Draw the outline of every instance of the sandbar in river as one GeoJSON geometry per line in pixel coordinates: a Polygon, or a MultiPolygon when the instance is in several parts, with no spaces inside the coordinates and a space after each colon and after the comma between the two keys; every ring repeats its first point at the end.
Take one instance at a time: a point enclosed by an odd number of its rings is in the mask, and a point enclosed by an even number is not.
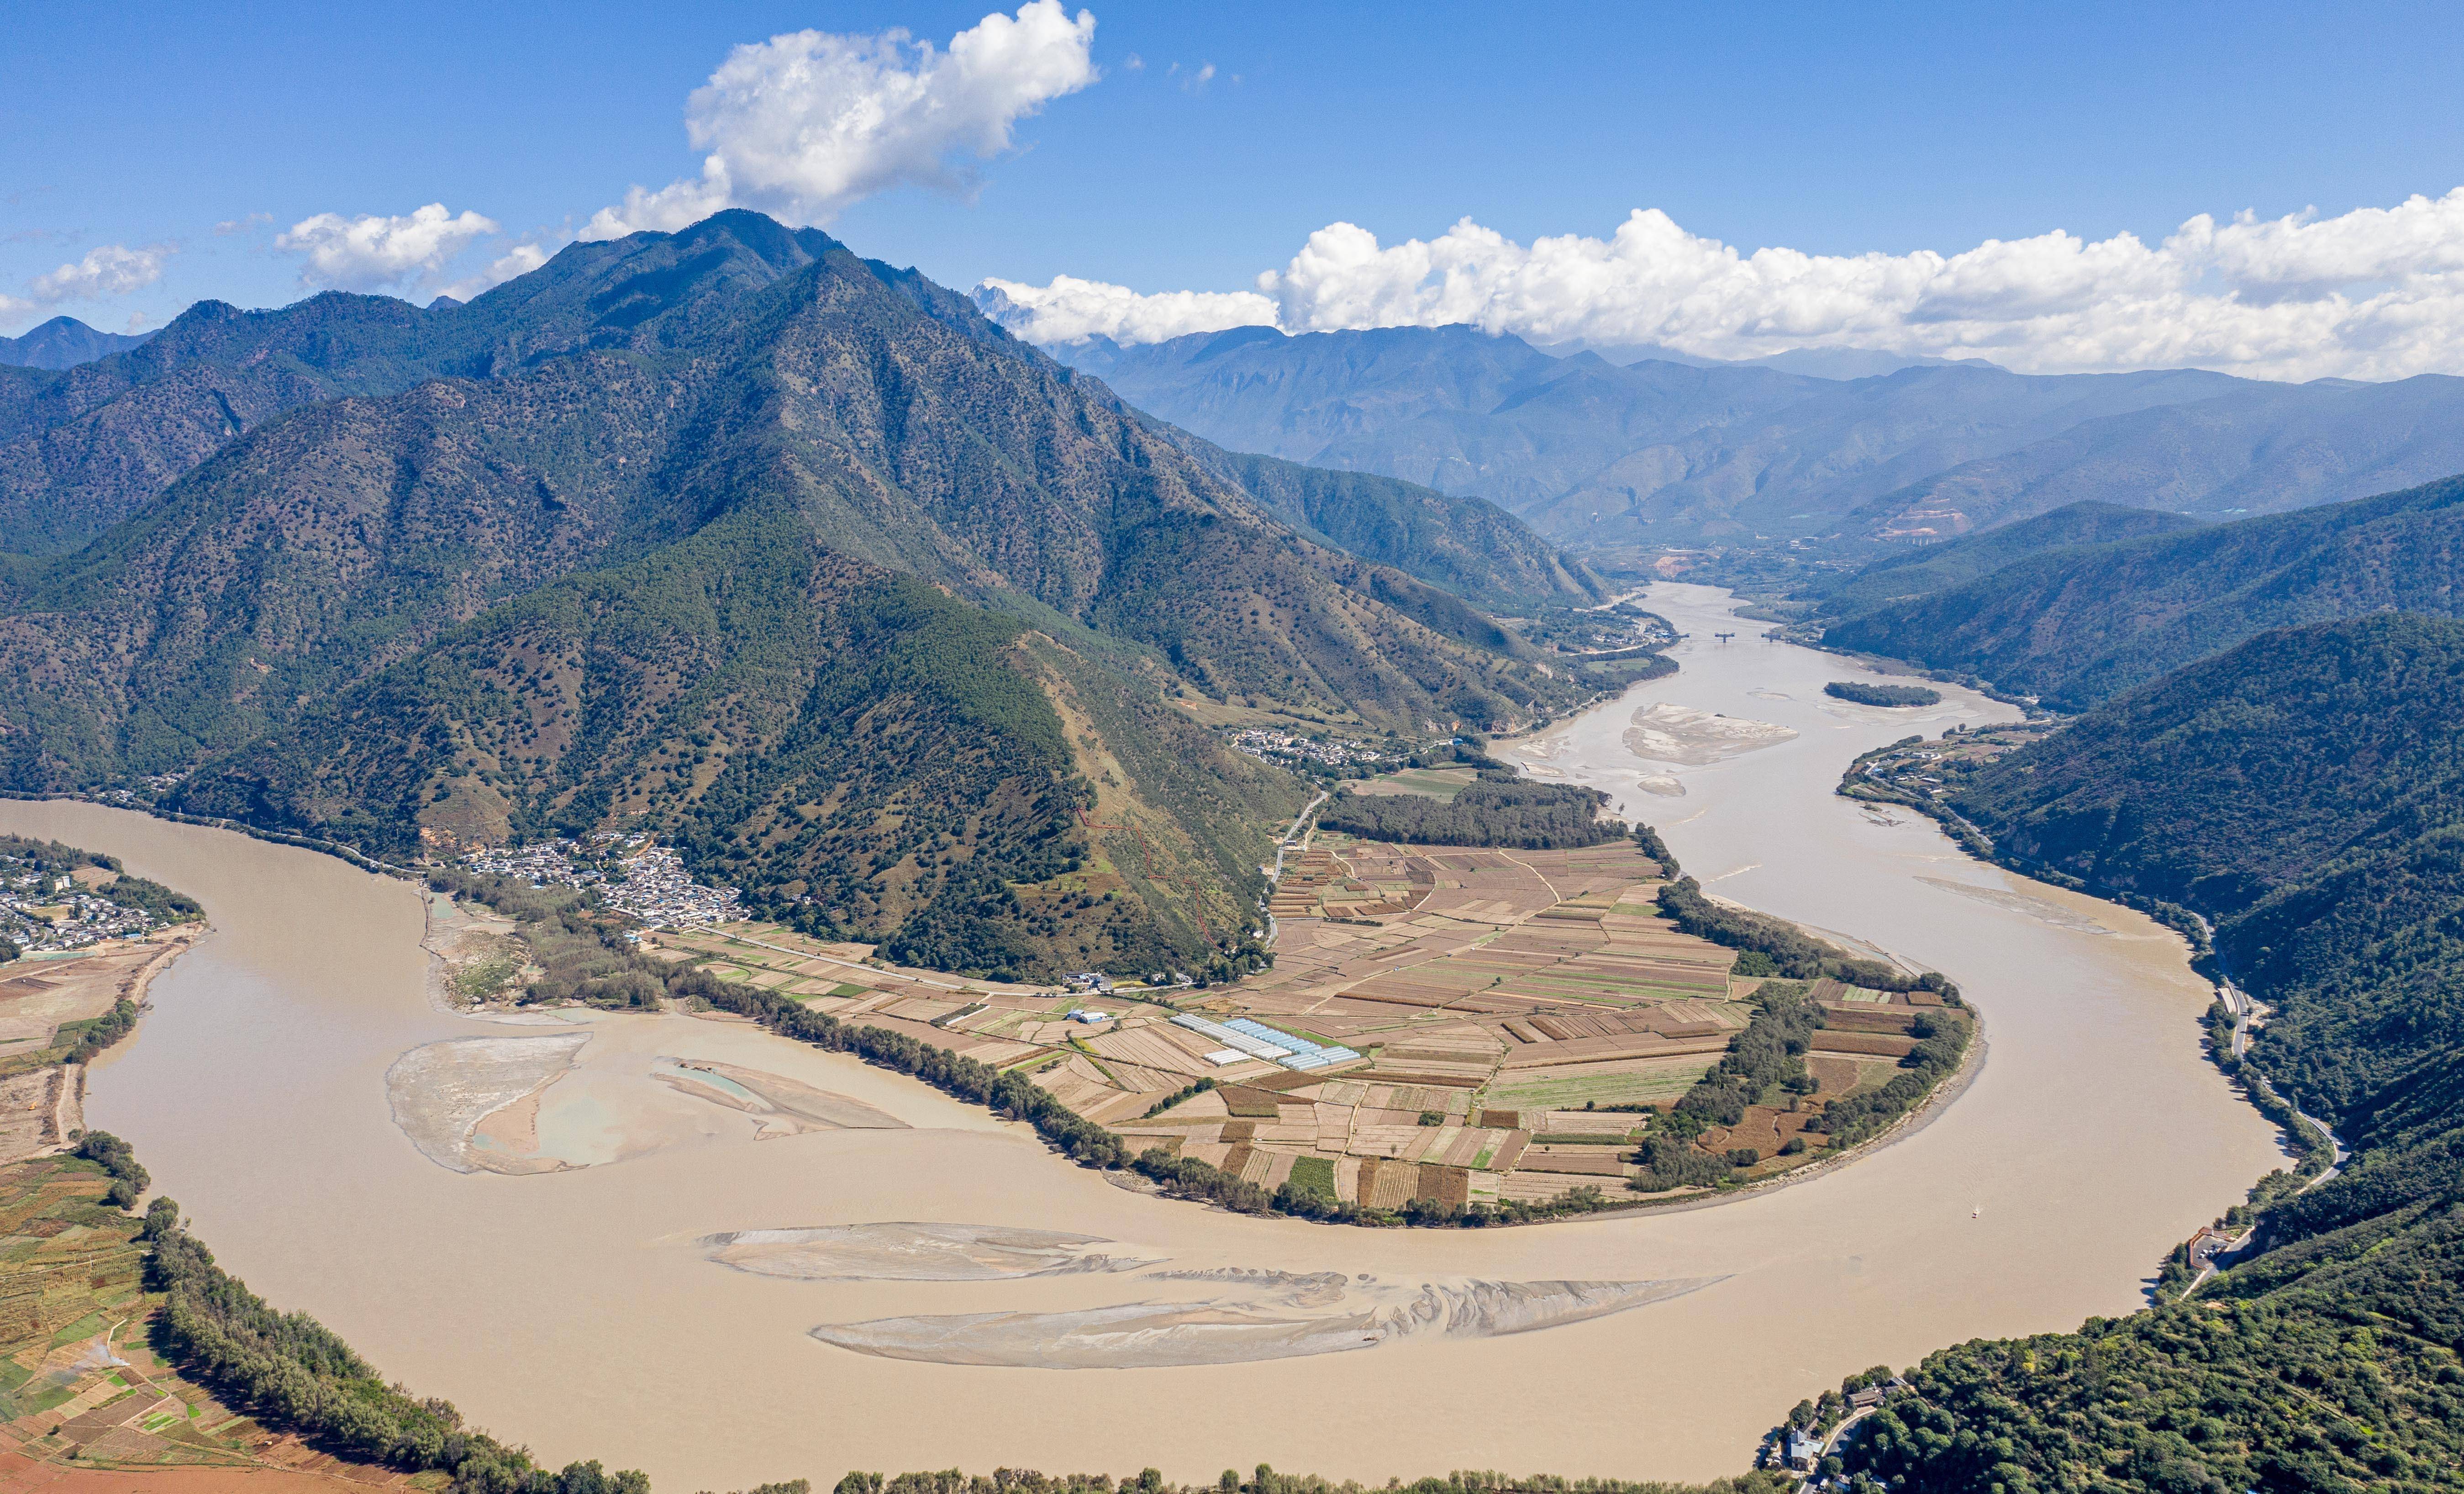
{"type": "Polygon", "coordinates": [[[429,1003],[418,891],[314,854],[88,804],[0,802],[0,826],[105,850],[206,903],[215,931],[157,980],[142,1033],[97,1067],[90,1123],[122,1133],[228,1265],[277,1304],[316,1313],[385,1371],[543,1456],[641,1467],[670,1490],[951,1465],[1121,1472],[1151,1464],[1186,1481],[1256,1462],[1375,1482],[1466,1466],[1645,1479],[1733,1473],[1786,1406],[1855,1371],[1973,1336],[2060,1329],[2136,1307],[2161,1255],[2281,1160],[2271,1131],[2199,1055],[2196,1019],[2210,998],[2176,939],[2139,916],[1968,862],[1925,821],[1878,824],[1830,791],[1852,755],[1912,731],[2009,714],[1965,691],[1914,714],[1841,706],[1818,694],[1841,661],[1756,639],[1707,588],[1660,586],[1649,603],[1689,633],[1682,670],[1541,736],[1544,765],[1612,790],[1725,897],[1856,936],[1954,977],[1985,1014],[1989,1055],[1973,1085],[1930,1127],[1823,1177],[1712,1209],[1494,1231],[1366,1231],[1230,1216],[1125,1191],[1047,1153],[1027,1132],[894,1075],[735,1024],[665,1015],[600,1025],[629,1053],[742,1066],[870,1105],[913,1129],[825,1131],[755,1141],[752,1123],[609,1165],[524,1176],[449,1171],[418,1152],[388,1113],[385,1070],[419,1044],[489,1032],[429,1003]],[[1098,1373],[917,1362],[851,1351],[810,1337],[813,1327],[976,1312],[1089,1313],[1153,1295],[1099,1271],[980,1281],[788,1281],[715,1264],[698,1241],[724,1232],[906,1220],[1008,1226],[1123,1241],[1182,1271],[1343,1272],[1385,1281],[1711,1282],[1681,1296],[1539,1331],[1483,1337],[1413,1336],[1358,1352],[1098,1373]],[[1703,763],[1644,763],[1623,742],[1639,710],[1662,702],[1787,729],[1751,750],[1703,763]],[[1943,880],[2058,907],[2064,921],[1941,887],[1943,880]],[[1644,792],[1644,776],[1682,780],[1683,798],[1644,792]]]}

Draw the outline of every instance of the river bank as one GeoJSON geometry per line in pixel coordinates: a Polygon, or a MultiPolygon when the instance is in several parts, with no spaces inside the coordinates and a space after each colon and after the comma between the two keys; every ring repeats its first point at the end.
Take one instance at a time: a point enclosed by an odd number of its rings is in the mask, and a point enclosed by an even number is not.
{"type": "MultiPolygon", "coordinates": [[[[1993,1047],[1957,1101],[1851,1166],[1721,1206],[1504,1231],[1347,1231],[1160,1203],[1053,1158],[1030,1133],[896,1076],[730,1022],[640,1016],[552,1029],[476,1022],[430,1004],[420,891],[317,855],[91,805],[0,803],[0,824],[92,846],[206,901],[214,931],[157,978],[145,1034],[98,1064],[89,1088],[93,1122],[128,1137],[231,1268],[269,1299],[317,1314],[386,1371],[561,1461],[586,1455],[686,1489],[890,1466],[1148,1466],[1189,1481],[1261,1460],[1370,1481],[1438,1465],[1678,1479],[1734,1473],[1785,1406],[1877,1361],[1903,1364],[1961,1338],[2057,1329],[2137,1306],[2151,1263],[2276,1161],[2269,1131],[2199,1053],[2195,1017],[2210,998],[2173,936],[2139,916],[1974,866],[1925,821],[1874,824],[1831,792],[1846,760],[1906,731],[1906,715],[1817,699],[1837,661],[1775,645],[1711,643],[1730,613],[1703,588],[1661,587],[1654,610],[1682,612],[1681,671],[1566,723],[1552,764],[1658,824],[1688,869],[1723,897],[1946,971],[1988,1017],[1993,1047]],[[1701,1282],[1684,1294],[1531,1332],[1390,1338],[1375,1349],[1234,1363],[1064,1371],[889,1358],[810,1336],[813,1329],[993,1313],[1081,1313],[1227,1300],[1227,1272],[1358,1276],[1459,1293],[1481,1282],[1701,1282]],[[422,1154],[389,1115],[385,1074],[406,1052],[436,1041],[562,1030],[648,1075],[662,1058],[761,1071],[873,1105],[905,1129],[816,1131],[762,1140],[740,1114],[689,1140],[588,1166],[521,1175],[449,1170],[422,1154]],[[1110,1241],[1162,1268],[965,1282],[780,1280],[715,1263],[695,1241],[720,1233],[903,1221],[1056,1232],[1110,1241]],[[1793,736],[1705,763],[1647,763],[1623,743],[1635,712],[1661,706],[1782,726],[1793,736]],[[1263,1408],[1308,1408],[1261,1431],[1263,1408]],[[1645,793],[1643,775],[1668,778],[1682,793],[1645,793]]],[[[1959,692],[1934,710],[1943,724],[2004,709],[1959,692]]],[[[605,1140],[584,1105],[564,1118],[577,1146],[605,1140]]]]}

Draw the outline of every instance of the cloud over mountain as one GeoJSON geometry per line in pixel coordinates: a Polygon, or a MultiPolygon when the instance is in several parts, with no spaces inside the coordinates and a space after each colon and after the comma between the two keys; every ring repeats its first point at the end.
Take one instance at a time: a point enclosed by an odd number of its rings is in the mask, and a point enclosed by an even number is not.
{"type": "Polygon", "coordinates": [[[275,248],[307,256],[299,276],[302,285],[365,292],[399,286],[420,276],[436,276],[448,260],[477,240],[500,231],[495,221],[471,210],[451,214],[442,203],[431,203],[405,215],[365,214],[349,219],[329,211],[299,221],[275,238],[275,248]]]}
{"type": "Polygon", "coordinates": [[[177,250],[175,245],[159,244],[134,248],[119,245],[97,246],[81,257],[35,278],[27,287],[33,301],[45,303],[99,298],[132,293],[159,279],[165,260],[177,250]]]}
{"type": "Polygon", "coordinates": [[[757,208],[795,223],[825,223],[847,205],[893,186],[916,185],[963,193],[974,188],[979,164],[1012,148],[1014,125],[1048,101],[1085,88],[1099,77],[1089,55],[1096,19],[1083,9],[1073,18],[1057,0],[1030,0],[1010,16],[996,11],[952,38],[945,52],[897,28],[875,34],[846,34],[808,30],[737,47],[689,100],[687,125],[693,147],[706,151],[700,174],[653,191],[638,187],[590,219],[581,236],[602,240],[643,230],[673,231],[730,206],[757,208]]]}
{"type": "Polygon", "coordinates": [[[1659,343],[1702,356],[1746,359],[1797,347],[1872,347],[1908,354],[1980,357],[2027,373],[2198,365],[2265,378],[2388,378],[2464,369],[2464,187],[2324,219],[2307,211],[2276,219],[2192,217],[2157,246],[2126,233],[2093,242],[2058,230],[2025,239],[1989,241],[1958,253],[1818,255],[1780,247],[1749,252],[1686,231],[1661,210],[1637,209],[1606,238],[1571,234],[1518,243],[1466,217],[1436,238],[1383,245],[1370,231],[1341,221],[1315,231],[1284,268],[1260,274],[1254,292],[1146,294],[1062,275],[1044,287],[988,279],[981,296],[1020,334],[1044,342],[1076,342],[1097,335],[1136,343],[1242,324],[1273,324],[1292,332],[1465,323],[1543,342],[1659,343]]]}

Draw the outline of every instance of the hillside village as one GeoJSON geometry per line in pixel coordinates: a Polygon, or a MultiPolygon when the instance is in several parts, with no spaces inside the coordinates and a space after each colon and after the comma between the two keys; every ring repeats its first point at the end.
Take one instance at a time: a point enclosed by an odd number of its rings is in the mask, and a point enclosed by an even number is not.
{"type": "Polygon", "coordinates": [[[564,838],[515,847],[483,847],[466,854],[459,863],[467,869],[483,874],[527,880],[533,887],[600,888],[602,905],[653,931],[740,919],[745,916],[737,888],[706,886],[693,880],[674,849],[655,844],[646,836],[601,833],[584,844],[564,838]]]}

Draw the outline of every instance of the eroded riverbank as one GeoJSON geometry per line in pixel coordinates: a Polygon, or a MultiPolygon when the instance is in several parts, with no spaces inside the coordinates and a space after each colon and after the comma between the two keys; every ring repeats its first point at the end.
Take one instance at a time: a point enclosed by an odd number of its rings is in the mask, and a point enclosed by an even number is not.
{"type": "Polygon", "coordinates": [[[1717,893],[1947,972],[1985,1013],[1992,1052],[1965,1096],[1903,1142],[1801,1185],[1710,1209],[1493,1232],[1356,1231],[1224,1215],[1126,1192],[1045,1153],[1027,1133],[904,1079],[734,1024],[666,1016],[593,1024],[594,1038],[644,1058],[736,1065],[869,1105],[906,1129],[830,1129],[758,1140],[744,1117],[605,1165],[520,1175],[454,1171],[422,1156],[389,1115],[385,1072],[424,1044],[526,1030],[472,1022],[429,1003],[419,893],[317,855],[83,804],[0,803],[0,825],[102,849],[207,903],[215,932],[157,980],[145,1031],[93,1076],[92,1122],[127,1136],[228,1264],[272,1300],[316,1313],[387,1372],[557,1461],[580,1456],[645,1469],[671,1490],[888,1466],[1159,1468],[1185,1480],[1257,1461],[1377,1481],[1463,1465],[1644,1478],[1733,1472],[1786,1405],[1853,1371],[1971,1336],[2055,1329],[2134,1307],[2158,1257],[2279,1159],[2269,1130],[2199,1055],[2196,1018],[2210,999],[2174,938],[2138,916],[1972,864],[1916,816],[1884,824],[1830,791],[1858,750],[2004,710],[1961,692],[1920,713],[1822,700],[1840,660],[1758,641],[1700,588],[1660,587],[1650,603],[1692,634],[1675,674],[1541,736],[1542,765],[1609,789],[1717,893]],[[854,1351],[850,1328],[988,1312],[1107,1322],[1159,1302],[1173,1324],[1240,1289],[1245,1311],[1345,1315],[1480,1297],[1477,1284],[1684,1284],[1537,1331],[1395,1333],[1354,1351],[1111,1371],[934,1363],[854,1351]],[[1089,1237],[1156,1272],[998,1273],[988,1280],[798,1279],[713,1261],[710,1236],[903,1221],[1089,1237]],[[1704,762],[1643,760],[1626,739],[1638,713],[1662,706],[1793,732],[1704,762]],[[1297,1309],[1278,1300],[1331,1274],[1375,1279],[1369,1296],[1297,1309]]]}

